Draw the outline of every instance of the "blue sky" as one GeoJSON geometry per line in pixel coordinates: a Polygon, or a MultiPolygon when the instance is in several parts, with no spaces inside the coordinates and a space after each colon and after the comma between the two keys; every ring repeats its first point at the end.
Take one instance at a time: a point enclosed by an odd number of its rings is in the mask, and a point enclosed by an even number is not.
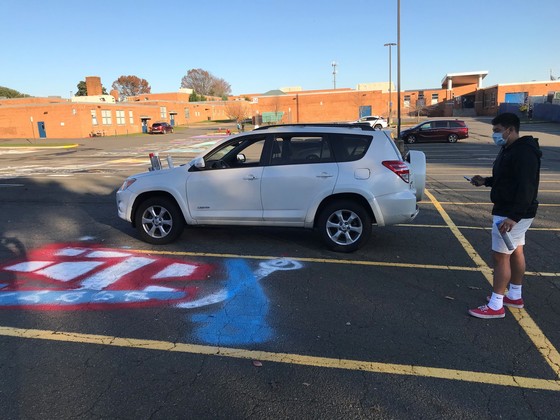
{"type": "MultiPolygon", "coordinates": [[[[359,83],[388,81],[388,48],[382,44],[397,41],[397,0],[216,0],[212,1],[172,0],[159,1],[137,0],[0,0],[3,13],[0,35],[2,46],[0,57],[0,85],[35,96],[68,96],[86,76],[99,76],[107,90],[120,75],[135,75],[148,81],[154,93],[176,91],[187,71],[192,68],[202,68],[230,83],[233,94],[258,93],[287,86],[301,86],[304,90],[333,88],[332,61],[338,62],[336,86],[354,88],[359,83]]],[[[548,80],[550,71],[560,78],[560,8],[558,0],[467,0],[401,0],[401,89],[436,88],[447,73],[488,70],[483,86],[505,83],[548,80]]],[[[397,50],[393,48],[393,80],[396,84],[397,50]]]]}

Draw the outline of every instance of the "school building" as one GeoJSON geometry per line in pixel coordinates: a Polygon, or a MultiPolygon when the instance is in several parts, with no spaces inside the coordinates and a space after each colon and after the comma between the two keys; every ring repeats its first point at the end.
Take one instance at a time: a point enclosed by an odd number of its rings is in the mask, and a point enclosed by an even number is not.
{"type": "Polygon", "coordinates": [[[513,107],[521,113],[535,106],[535,119],[539,109],[546,109],[550,120],[560,120],[560,81],[546,81],[496,85],[483,88],[482,83],[488,71],[446,74],[438,88],[401,91],[399,99],[394,85],[385,82],[359,84],[355,89],[347,88],[316,90],[304,90],[299,87],[282,88],[263,93],[233,96],[224,101],[219,98],[208,98],[203,102],[189,102],[191,91],[183,88],[176,92],[147,94],[121,99],[115,90],[109,95],[103,95],[101,80],[96,76],[86,76],[87,96],[65,99],[60,97],[0,99],[0,139],[13,138],[39,139],[44,138],[82,138],[94,136],[114,136],[147,132],[150,125],[158,121],[165,121],[174,126],[182,126],[203,121],[228,120],[233,115],[240,115],[239,107],[243,108],[242,117],[253,119],[257,124],[278,123],[333,122],[351,121],[366,115],[381,115],[387,117],[392,108],[391,120],[395,122],[398,100],[401,107],[401,118],[417,115],[437,117],[493,116],[497,114],[501,104],[517,104],[513,107]],[[554,112],[549,110],[554,103],[554,112]]]}

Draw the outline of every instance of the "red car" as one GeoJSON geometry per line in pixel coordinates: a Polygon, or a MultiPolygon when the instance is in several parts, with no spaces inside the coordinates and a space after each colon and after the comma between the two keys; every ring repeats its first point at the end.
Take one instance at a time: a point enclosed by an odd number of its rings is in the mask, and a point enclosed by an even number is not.
{"type": "Polygon", "coordinates": [[[158,133],[162,134],[169,133],[173,133],[173,127],[169,124],[165,122],[158,122],[151,125],[149,132],[150,134],[154,134],[158,133]]]}
{"type": "Polygon", "coordinates": [[[468,128],[464,121],[455,119],[456,120],[432,120],[421,123],[411,128],[402,131],[400,135],[401,139],[410,144],[420,141],[446,141],[450,143],[455,143],[459,139],[468,138],[468,128]]]}

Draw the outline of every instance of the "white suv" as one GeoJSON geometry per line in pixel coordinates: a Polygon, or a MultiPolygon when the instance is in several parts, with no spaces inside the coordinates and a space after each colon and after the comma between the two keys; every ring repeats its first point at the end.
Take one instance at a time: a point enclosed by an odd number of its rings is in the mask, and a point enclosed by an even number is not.
{"type": "Polygon", "coordinates": [[[158,158],[153,157],[150,171],[127,178],[116,195],[118,216],[132,223],[137,229],[141,239],[152,244],[164,244],[175,240],[183,231],[184,225],[231,225],[315,228],[327,246],[334,251],[351,252],[363,246],[371,236],[372,224],[382,226],[408,222],[414,219],[418,212],[417,201],[422,200],[426,175],[425,154],[413,150],[403,159],[389,132],[377,131],[366,125],[338,124],[299,124],[297,125],[269,126],[226,138],[211,149],[186,164],[175,167],[170,159],[164,169],[158,158]]]}
{"type": "Polygon", "coordinates": [[[361,124],[365,123],[370,125],[372,127],[377,130],[380,130],[388,127],[388,124],[386,119],[380,116],[364,116],[355,121],[349,122],[352,124],[361,124]]]}

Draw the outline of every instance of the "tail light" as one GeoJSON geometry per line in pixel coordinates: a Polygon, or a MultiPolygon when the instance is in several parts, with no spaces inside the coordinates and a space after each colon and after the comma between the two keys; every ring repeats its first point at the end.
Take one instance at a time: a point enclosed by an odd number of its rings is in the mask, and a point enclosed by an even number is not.
{"type": "Polygon", "coordinates": [[[383,161],[382,164],[389,169],[399,176],[401,179],[407,183],[409,183],[410,173],[408,165],[405,162],[397,160],[393,160],[389,161],[383,161]]]}

